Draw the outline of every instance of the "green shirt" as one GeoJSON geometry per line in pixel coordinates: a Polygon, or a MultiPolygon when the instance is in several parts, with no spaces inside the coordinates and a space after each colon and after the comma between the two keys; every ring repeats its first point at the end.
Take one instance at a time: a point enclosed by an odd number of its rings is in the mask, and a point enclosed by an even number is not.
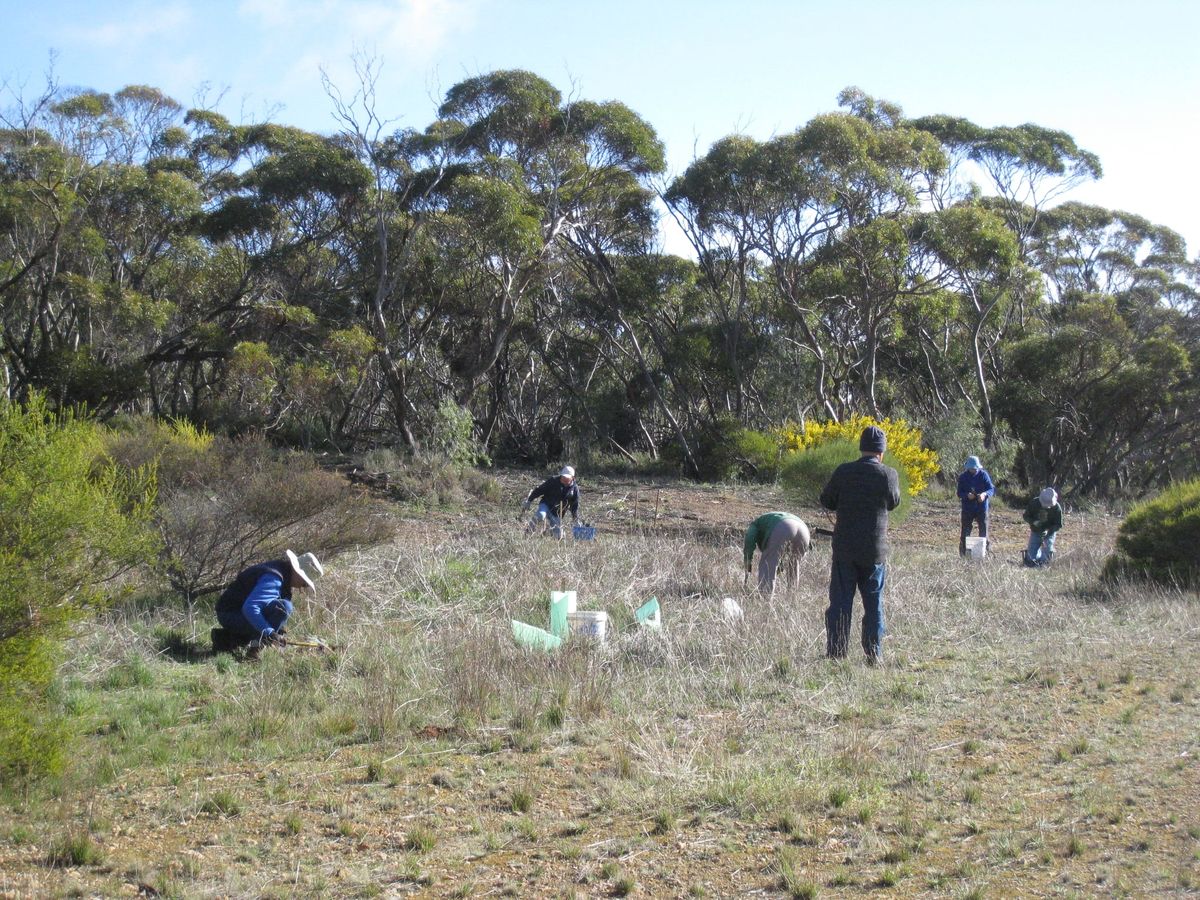
{"type": "Polygon", "coordinates": [[[1040,534],[1055,533],[1063,527],[1062,509],[1060,504],[1056,503],[1051,507],[1047,508],[1041,505],[1040,499],[1036,495],[1029,503],[1022,518],[1029,524],[1031,531],[1040,534]]]}
{"type": "Polygon", "coordinates": [[[744,542],[744,561],[747,566],[751,565],[755,548],[763,550],[770,533],[779,522],[785,519],[798,519],[798,517],[786,512],[772,512],[761,515],[752,522],[746,532],[744,542]]]}

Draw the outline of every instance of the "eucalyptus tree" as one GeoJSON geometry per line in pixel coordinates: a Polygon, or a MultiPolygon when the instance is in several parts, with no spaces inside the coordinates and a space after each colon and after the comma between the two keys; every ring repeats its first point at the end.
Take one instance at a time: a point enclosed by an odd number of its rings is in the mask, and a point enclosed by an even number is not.
{"type": "Polygon", "coordinates": [[[745,139],[727,139],[691,166],[669,191],[666,197],[686,216],[693,241],[738,259],[753,251],[773,284],[779,303],[780,330],[811,362],[814,406],[833,419],[854,408],[878,406],[875,394],[880,340],[893,324],[900,299],[912,288],[914,276],[907,264],[908,223],[921,204],[918,188],[940,172],[945,162],[937,142],[927,133],[906,125],[898,107],[849,88],[838,99],[849,111],[819,115],[796,131],[758,144],[745,139]]]}
{"type": "Polygon", "coordinates": [[[1154,311],[1169,308],[1182,312],[1195,311],[1200,283],[1200,264],[1188,258],[1185,239],[1171,229],[1151,223],[1142,216],[1075,202],[1065,202],[1044,213],[1034,234],[1034,255],[1039,268],[1046,276],[1054,302],[1068,305],[1090,295],[1101,294],[1117,297],[1126,309],[1140,308],[1155,319],[1154,311]]]}
{"type": "Polygon", "coordinates": [[[1024,445],[1024,464],[1029,482],[1061,485],[1066,494],[1103,494],[1122,489],[1134,493],[1195,473],[1195,456],[1187,451],[1199,438],[1200,397],[1195,370],[1197,355],[1180,342],[1178,333],[1165,326],[1140,339],[1123,316],[1114,297],[1101,297],[1081,301],[1061,311],[1053,328],[1018,342],[1009,351],[1009,373],[997,391],[995,406],[1024,445]]]}
{"type": "Polygon", "coordinates": [[[1134,215],[1076,203],[1065,203],[1043,214],[1033,235],[1033,250],[1048,283],[1052,303],[1046,306],[1040,331],[1012,347],[998,408],[1025,443],[1026,464],[1032,477],[1059,478],[1081,493],[1105,493],[1116,489],[1137,491],[1195,473],[1190,449],[1200,435],[1200,378],[1200,336],[1195,325],[1197,266],[1187,258],[1185,242],[1175,233],[1134,215]]]}
{"type": "Polygon", "coordinates": [[[139,357],[170,315],[180,258],[191,252],[187,231],[204,198],[195,183],[172,167],[186,138],[178,126],[182,108],[152,87],[128,87],[111,96],[89,91],[62,94],[51,84],[41,102],[8,118],[0,143],[4,148],[0,186],[9,221],[1,239],[7,277],[0,279],[0,295],[4,300],[4,351],[17,389],[35,383],[61,402],[86,402],[101,410],[141,399],[143,372],[139,357]]]}
{"type": "Polygon", "coordinates": [[[273,426],[288,403],[280,376],[285,360],[319,343],[318,316],[326,311],[320,306],[331,290],[333,262],[325,250],[339,228],[337,209],[360,195],[368,175],[353,157],[333,139],[270,123],[234,125],[211,111],[190,111],[186,120],[192,131],[187,157],[206,195],[203,211],[189,221],[204,261],[191,287],[178,293],[175,313],[143,360],[155,377],[155,392],[173,415],[233,417],[230,424],[273,426]],[[254,393],[262,400],[246,419],[238,410],[249,382],[256,382],[254,393]],[[238,384],[226,383],[231,373],[238,384]]]}
{"type": "Polygon", "coordinates": [[[727,409],[740,420],[744,418],[748,401],[759,395],[753,380],[764,342],[760,339],[770,325],[769,300],[771,293],[764,271],[763,260],[756,241],[756,212],[765,185],[757,166],[758,143],[747,137],[734,134],[717,141],[703,158],[695,161],[662,195],[668,209],[687,237],[696,254],[708,315],[719,330],[720,339],[712,346],[732,380],[727,409]]]}
{"type": "Polygon", "coordinates": [[[1022,263],[1016,236],[998,213],[977,201],[968,201],[922,215],[917,246],[922,257],[920,264],[927,283],[957,299],[947,327],[956,340],[962,334],[968,371],[962,373],[975,382],[976,395],[963,391],[964,396],[979,413],[986,447],[991,448],[996,424],[991,400],[992,386],[1001,376],[1002,356],[999,351],[1006,334],[1013,309],[1032,296],[1040,294],[1040,276],[1022,263]]]}
{"type": "Polygon", "coordinates": [[[465,81],[449,89],[434,127],[441,139],[452,143],[454,167],[444,180],[445,213],[434,224],[437,241],[457,263],[454,275],[456,291],[442,340],[461,403],[483,407],[484,428],[490,428],[505,401],[502,384],[493,379],[486,402],[476,394],[486,378],[492,376],[518,323],[529,320],[534,302],[555,296],[547,288],[564,265],[582,266],[594,285],[608,285],[608,301],[618,302],[612,293],[612,256],[638,252],[653,235],[652,194],[644,182],[664,167],[663,147],[649,125],[621,102],[563,101],[560,92],[543,79],[524,71],[499,71],[465,81]]]}
{"type": "Polygon", "coordinates": [[[931,190],[931,198],[940,205],[949,205],[982,192],[997,198],[996,207],[1016,237],[1023,253],[1028,251],[1028,243],[1042,213],[1079,184],[1102,177],[1102,165],[1097,155],[1078,146],[1073,137],[1065,132],[1030,123],[1014,126],[983,127],[962,117],[935,115],[908,121],[909,126],[929,132],[942,144],[948,158],[947,176],[931,190]],[[986,183],[976,186],[972,174],[980,174],[986,183]]]}

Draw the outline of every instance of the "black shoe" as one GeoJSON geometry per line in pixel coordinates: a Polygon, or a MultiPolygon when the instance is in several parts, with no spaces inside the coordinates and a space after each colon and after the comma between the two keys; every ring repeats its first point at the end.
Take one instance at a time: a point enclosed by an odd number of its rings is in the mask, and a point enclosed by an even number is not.
{"type": "Polygon", "coordinates": [[[236,649],[240,644],[235,635],[231,632],[221,627],[213,627],[210,632],[210,637],[212,645],[213,653],[229,653],[236,649]]]}
{"type": "Polygon", "coordinates": [[[883,666],[884,660],[882,650],[877,649],[873,651],[868,651],[866,654],[866,661],[868,666],[873,668],[883,666]]]}

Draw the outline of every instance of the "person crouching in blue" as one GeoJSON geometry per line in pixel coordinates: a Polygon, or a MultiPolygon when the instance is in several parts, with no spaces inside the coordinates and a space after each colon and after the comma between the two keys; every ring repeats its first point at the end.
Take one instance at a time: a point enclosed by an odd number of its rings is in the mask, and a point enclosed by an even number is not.
{"type": "Polygon", "coordinates": [[[286,642],[284,625],[293,612],[292,595],[294,589],[302,587],[314,588],[313,579],[324,574],[323,568],[313,552],[299,556],[287,549],[285,558],[254,565],[240,572],[219,598],[216,605],[216,614],[220,627],[212,629],[211,635],[214,652],[226,652],[245,647],[254,655],[264,646],[284,646],[286,642]]]}
{"type": "Polygon", "coordinates": [[[989,474],[982,466],[978,457],[970,455],[964,463],[964,471],[960,474],[957,484],[957,495],[961,501],[961,521],[959,551],[960,556],[967,556],[966,539],[972,533],[973,524],[978,523],[978,537],[986,539],[988,535],[989,499],[994,493],[994,486],[989,474]]]}

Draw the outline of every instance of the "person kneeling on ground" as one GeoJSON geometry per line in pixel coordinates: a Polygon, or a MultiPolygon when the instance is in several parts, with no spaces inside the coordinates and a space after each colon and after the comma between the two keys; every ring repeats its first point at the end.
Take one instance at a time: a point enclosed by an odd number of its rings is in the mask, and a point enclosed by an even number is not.
{"type": "Polygon", "coordinates": [[[964,471],[960,474],[957,484],[957,494],[961,501],[961,521],[959,550],[960,556],[967,556],[966,538],[971,534],[974,523],[978,523],[978,533],[980,538],[986,539],[988,534],[989,500],[994,493],[994,486],[989,474],[982,466],[978,457],[970,455],[964,464],[964,471]]]}
{"type": "Polygon", "coordinates": [[[744,560],[746,573],[751,572],[753,556],[756,546],[761,552],[758,568],[758,590],[767,596],[773,593],[776,574],[783,554],[787,554],[785,581],[788,586],[794,585],[798,579],[800,565],[810,546],[810,534],[807,525],[799,518],[787,512],[771,512],[757,517],[746,530],[744,542],[744,560]]]}
{"type": "Polygon", "coordinates": [[[1023,515],[1024,521],[1029,524],[1031,531],[1028,546],[1024,554],[1023,564],[1028,567],[1042,567],[1050,564],[1053,557],[1056,534],[1063,526],[1062,509],[1058,502],[1058,495],[1052,487],[1046,487],[1030,501],[1023,515]]]}
{"type": "Polygon", "coordinates": [[[262,563],[243,570],[223,592],[216,605],[216,614],[220,627],[212,629],[213,652],[228,652],[245,646],[255,653],[263,646],[286,644],[284,625],[293,611],[292,597],[293,589],[303,587],[314,589],[313,579],[324,574],[323,568],[313,552],[299,556],[287,549],[285,558],[262,563]]]}
{"type": "Polygon", "coordinates": [[[564,466],[555,477],[551,477],[535,488],[527,495],[522,508],[522,514],[527,511],[534,500],[541,500],[533,517],[526,528],[527,533],[539,532],[548,527],[557,538],[563,538],[561,520],[565,512],[569,510],[571,515],[573,524],[578,522],[578,512],[580,496],[575,480],[575,470],[570,466],[564,466]]]}

